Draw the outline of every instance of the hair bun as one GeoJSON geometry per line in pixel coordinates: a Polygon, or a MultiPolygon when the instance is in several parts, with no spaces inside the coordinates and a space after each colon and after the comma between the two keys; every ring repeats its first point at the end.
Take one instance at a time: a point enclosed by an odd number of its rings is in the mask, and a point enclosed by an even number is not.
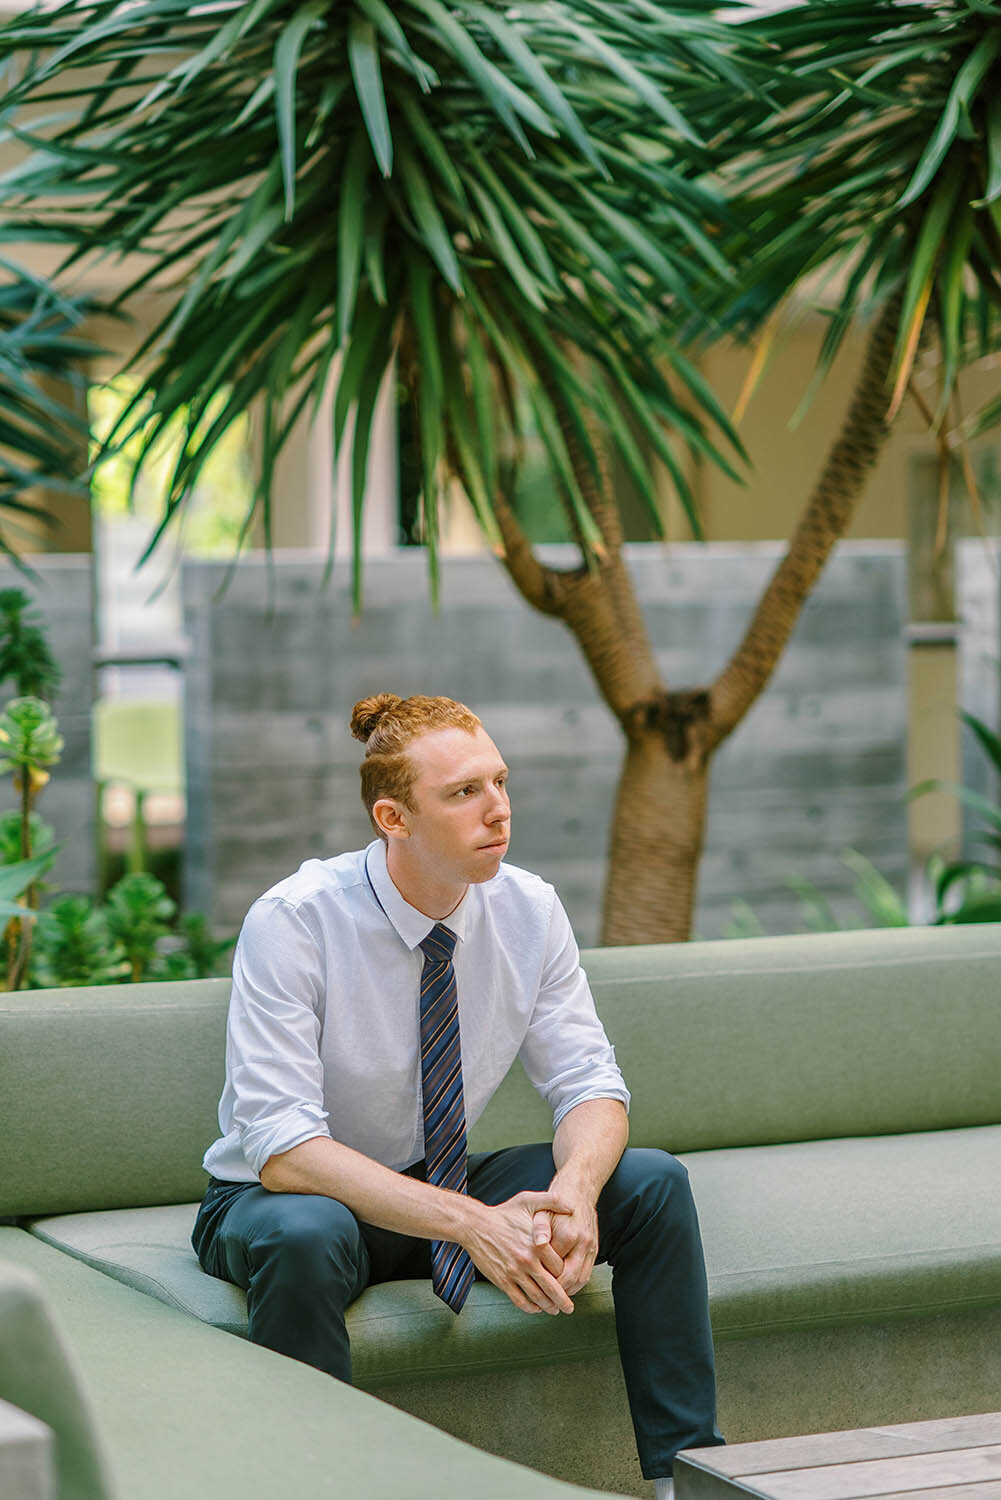
{"type": "Polygon", "coordinates": [[[382,693],[359,701],[355,705],[351,716],[350,727],[352,735],[361,742],[366,743],[375,731],[381,719],[404,701],[399,696],[391,693],[382,693]]]}

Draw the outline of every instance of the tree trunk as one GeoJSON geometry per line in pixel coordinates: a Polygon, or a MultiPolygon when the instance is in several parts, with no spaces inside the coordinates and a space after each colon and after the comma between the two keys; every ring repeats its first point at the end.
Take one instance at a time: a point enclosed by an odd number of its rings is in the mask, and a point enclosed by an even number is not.
{"type": "MultiPolygon", "coordinates": [[[[698,867],[703,844],[710,764],[713,753],[743,718],[771,677],[812,587],[847,525],[888,432],[889,377],[900,311],[899,297],[888,302],[872,333],[849,411],[787,550],[765,590],[740,646],[713,685],[669,693],[659,674],[632,580],[621,557],[621,538],[606,471],[599,486],[577,447],[571,422],[561,423],[580,487],[605,537],[606,554],[597,569],[562,572],[539,563],[506,501],[500,496],[496,508],[504,546],[503,563],[525,599],[540,611],[561,619],[577,640],[601,694],[623,730],[628,745],[614,807],[601,942],[614,945],[687,940],[690,936],[698,867]]],[[[555,408],[561,411],[561,394],[550,392],[555,408]]]]}
{"type": "Polygon", "coordinates": [[[684,941],[690,936],[698,865],[702,847],[708,783],[708,763],[703,760],[694,765],[672,758],[662,733],[655,728],[629,742],[616,796],[606,880],[601,941],[604,945],[684,941]]]}

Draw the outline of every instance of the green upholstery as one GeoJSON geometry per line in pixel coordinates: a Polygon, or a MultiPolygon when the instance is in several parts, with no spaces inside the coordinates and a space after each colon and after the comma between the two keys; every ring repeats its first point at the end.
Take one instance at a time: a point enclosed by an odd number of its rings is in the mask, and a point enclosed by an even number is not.
{"type": "MultiPolygon", "coordinates": [[[[420,1373],[425,1378],[457,1370],[507,1369],[517,1365],[580,1359],[601,1345],[611,1352],[616,1348],[611,1315],[610,1279],[606,1268],[599,1268],[593,1286],[578,1298],[573,1318],[548,1319],[544,1340],[540,1345],[538,1320],[523,1316],[494,1286],[477,1282],[458,1320],[433,1293],[428,1282],[388,1283],[363,1294],[349,1311],[356,1383],[368,1387],[420,1373]]],[[[30,1233],[108,1275],[232,1333],[246,1335],[246,1298],[236,1287],[203,1275],[188,1241],[197,1205],[189,1205],[59,1216],[30,1222],[30,1233]]]]}
{"type": "Polygon", "coordinates": [[[6,1246],[26,1237],[13,1230],[0,1230],[0,1398],[43,1421],[54,1433],[58,1500],[109,1500],[110,1492],[105,1464],[94,1432],[92,1417],[77,1366],[53,1322],[37,1275],[4,1259],[6,1246]]]}
{"type": "MultiPolygon", "coordinates": [[[[771,1331],[1001,1305],[1001,1125],[953,1131],[726,1149],[687,1156],[705,1241],[716,1339],[747,1337],[771,1331]]],[[[615,1348],[609,1273],[602,1266],[570,1318],[547,1320],[543,1327],[522,1316],[495,1287],[477,1283],[461,1320],[453,1317],[424,1283],[396,1283],[370,1290],[354,1305],[350,1317],[357,1383],[372,1387],[420,1373],[423,1378],[578,1359],[615,1348]]],[[[231,1332],[246,1333],[245,1298],[236,1288],[200,1274],[189,1240],[196,1205],[59,1216],[33,1222],[32,1233],[105,1273],[231,1332]]]]}
{"type": "MultiPolygon", "coordinates": [[[[633,1143],[660,1145],[677,1152],[750,1144],[997,1123],[1001,1058],[1001,1009],[996,1000],[996,970],[1001,957],[1001,924],[953,929],[909,929],[597,951],[584,955],[600,1010],[634,1097],[631,1125],[633,1143]]],[[[38,1214],[192,1201],[204,1191],[201,1154],[217,1133],[215,1112],[221,1087],[228,980],[207,980],[0,995],[0,1139],[16,1143],[0,1177],[0,1214],[38,1214]]],[[[474,1151],[549,1134],[549,1112],[516,1067],[470,1135],[474,1151]]]]}
{"type": "Polygon", "coordinates": [[[743,1338],[767,1332],[1001,1306],[1001,1125],[953,1131],[835,1140],[711,1151],[688,1157],[706,1248],[717,1339],[743,1338]]]}
{"type": "Polygon", "coordinates": [[[0,1262],[31,1269],[45,1285],[47,1300],[86,1379],[96,1423],[107,1441],[115,1494],[122,1500],[145,1500],[151,1496],[260,1500],[322,1496],[358,1496],[370,1500],[459,1500],[474,1494],[482,1500],[556,1500],[567,1493],[557,1482],[453,1442],[438,1431],[292,1360],[234,1339],[97,1274],[18,1230],[0,1230],[0,1262]]]}
{"type": "Polygon", "coordinates": [[[517,1500],[570,1500],[570,1494],[555,1481],[457,1443],[439,1431],[303,1365],[231,1337],[93,1271],[19,1230],[0,1228],[0,1260],[34,1272],[44,1284],[47,1300],[86,1380],[96,1423],[106,1442],[116,1500],[306,1500],[310,1497],[341,1496],[369,1500],[517,1500]]]}
{"type": "Polygon", "coordinates": [[[74,1256],[119,1281],[183,1311],[234,1334],[247,1335],[246,1295],[233,1285],[204,1275],[189,1241],[198,1205],[183,1204],[60,1215],[26,1222],[31,1232],[43,1241],[74,1256]]]}
{"type": "MultiPolygon", "coordinates": [[[[590,951],[583,956],[599,1009],[632,1094],[631,1139],[677,1151],[997,1123],[1001,1115],[1001,1006],[998,1002],[1001,924],[962,928],[896,929],[590,951]]],[[[474,1150],[537,1132],[547,1116],[519,1070],[512,1071],[470,1139],[474,1150]]]]}
{"type": "MultiPolygon", "coordinates": [[[[681,1153],[691,1172],[705,1240],[719,1358],[722,1424],[734,1440],[996,1407],[1001,1374],[1001,1008],[996,997],[1001,925],[595,951],[584,956],[600,1010],[633,1094],[631,1141],[681,1153]]],[[[224,1416],[237,1428],[266,1410],[269,1381],[291,1433],[302,1379],[320,1379],[224,1333],[246,1330],[243,1293],[200,1274],[187,1238],[205,1179],[198,1162],[216,1132],[228,982],[200,982],[0,996],[0,1214],[21,1214],[31,1230],[0,1230],[0,1260],[11,1235],[22,1263],[39,1265],[85,1350],[100,1372],[99,1420],[131,1475],[142,1445],[120,1415],[153,1400],[137,1374],[163,1339],[164,1361],[150,1381],[177,1435],[192,1430],[195,1456],[222,1382],[224,1416]],[[187,1361],[199,1371],[189,1391],[182,1376],[187,1361]]],[[[350,1312],[356,1380],[394,1403],[463,1437],[567,1478],[642,1493],[615,1347],[608,1271],[600,1267],[571,1319],[524,1318],[492,1287],[477,1284],[460,1320],[439,1305],[426,1284],[401,1282],[369,1289],[350,1312]]],[[[549,1136],[549,1113],[516,1068],[471,1133],[473,1150],[549,1136]]],[[[332,1462],[320,1415],[324,1400],[310,1384],[303,1409],[304,1495],[315,1452],[332,1462]]],[[[170,1488],[172,1454],[153,1443],[152,1488],[122,1494],[197,1495],[210,1488],[170,1488]]],[[[264,1458],[239,1500],[268,1492],[269,1459],[264,1458]]],[[[332,1434],[357,1447],[334,1399],[332,1434]]],[[[363,1497],[390,1493],[382,1470],[363,1497]]],[[[247,1450],[257,1462],[258,1419],[247,1450]]]]}
{"type": "Polygon", "coordinates": [[[202,1195],[206,1180],[199,1164],[205,1149],[217,1133],[216,1112],[224,1076],[225,1021],[230,982],[223,979],[9,993],[0,996],[0,1139],[8,1145],[0,1172],[0,1216],[192,1201],[202,1195]]]}

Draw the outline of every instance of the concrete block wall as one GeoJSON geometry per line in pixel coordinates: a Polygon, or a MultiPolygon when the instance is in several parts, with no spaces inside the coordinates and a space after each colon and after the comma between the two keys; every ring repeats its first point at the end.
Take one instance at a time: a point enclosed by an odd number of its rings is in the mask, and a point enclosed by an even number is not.
{"type": "MultiPolygon", "coordinates": [[[[958,620],[958,705],[997,731],[1001,725],[1001,544],[995,539],[974,538],[957,541],[955,548],[956,595],[958,620]]],[[[961,742],[961,778],[964,785],[994,800],[1001,794],[998,779],[972,733],[964,727],[961,742]]],[[[963,818],[965,853],[983,857],[988,850],[972,845],[972,834],[985,823],[978,813],[964,807],[963,818]]]]}
{"type": "MultiPolygon", "coordinates": [[[[223,598],[216,600],[225,565],[186,562],[182,580],[185,628],[193,644],[185,683],[189,798],[185,879],[185,904],[235,928],[254,897],[310,856],[323,857],[368,841],[370,829],[358,798],[359,747],[346,726],[355,699],[376,691],[448,693],[478,711],[511,765],[515,831],[510,858],[555,882],[584,945],[597,940],[608,828],[622,751],[619,730],[599,699],[573,639],[560,624],[531,612],[489,556],[445,560],[440,614],[430,610],[424,555],[403,550],[366,564],[364,615],[352,622],[348,574],[339,569],[324,591],[320,556],[288,552],[241,561],[223,598]]],[[[716,758],[696,924],[700,936],[717,936],[728,926],[734,899],[747,899],[768,931],[795,930],[800,924],[788,877],[811,879],[842,912],[858,910],[847,894],[853,879],[838,857],[846,847],[858,848],[903,887],[906,869],[906,649],[903,642],[905,561],[899,544],[846,543],[841,546],[804,611],[791,646],[762,699],[716,758]]],[[[671,687],[710,681],[736,645],[780,550],[776,544],[662,547],[635,544],[628,553],[661,665],[671,687]]],[[[570,564],[572,555],[553,548],[550,560],[570,564]]]]}
{"type": "MultiPolygon", "coordinates": [[[[8,565],[0,566],[0,588],[18,588],[32,598],[42,619],[54,655],[62,670],[62,685],[53,705],[65,743],[61,760],[38,799],[37,812],[54,827],[60,851],[50,879],[60,890],[92,894],[96,875],[93,793],[91,779],[91,714],[93,682],[91,659],[92,615],[91,559],[86,554],[48,554],[31,557],[34,579],[8,565]]],[[[15,808],[17,801],[10,778],[5,776],[0,784],[0,813],[15,808]]],[[[8,681],[0,694],[0,707],[15,696],[15,689],[8,681]]]]}

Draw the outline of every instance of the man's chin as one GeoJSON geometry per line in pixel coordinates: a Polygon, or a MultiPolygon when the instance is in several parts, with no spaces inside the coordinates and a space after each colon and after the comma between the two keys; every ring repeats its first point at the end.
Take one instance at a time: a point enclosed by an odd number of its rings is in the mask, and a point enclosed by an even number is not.
{"type": "Polygon", "coordinates": [[[499,867],[508,850],[507,843],[497,846],[488,846],[477,851],[477,859],[474,867],[469,876],[469,883],[482,883],[491,879],[498,873],[499,867]]]}

